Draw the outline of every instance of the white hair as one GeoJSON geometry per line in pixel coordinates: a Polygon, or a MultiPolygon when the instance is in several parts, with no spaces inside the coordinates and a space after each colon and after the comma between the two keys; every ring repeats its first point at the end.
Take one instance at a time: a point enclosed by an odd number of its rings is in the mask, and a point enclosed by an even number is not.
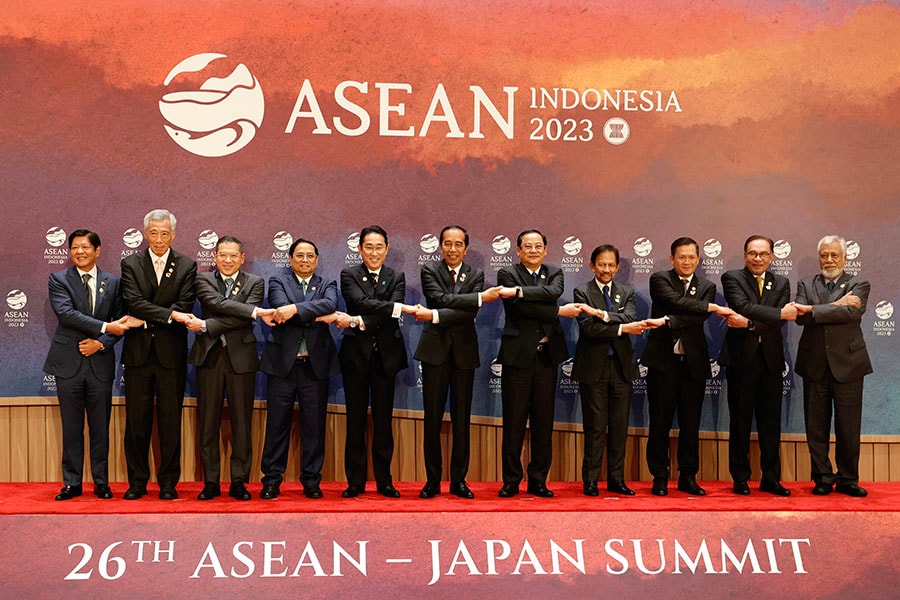
{"type": "Polygon", "coordinates": [[[159,221],[168,220],[170,223],[172,231],[174,232],[176,228],[176,217],[166,209],[155,209],[146,214],[143,221],[144,230],[148,229],[150,221],[159,221]]]}
{"type": "MultiPolygon", "coordinates": [[[[826,235],[820,239],[817,245],[817,252],[820,252],[822,247],[827,244],[831,244],[836,242],[840,244],[842,251],[842,256],[846,256],[847,248],[846,240],[838,235],[826,235]]],[[[173,224],[173,230],[174,228],[174,222],[173,224]]]]}

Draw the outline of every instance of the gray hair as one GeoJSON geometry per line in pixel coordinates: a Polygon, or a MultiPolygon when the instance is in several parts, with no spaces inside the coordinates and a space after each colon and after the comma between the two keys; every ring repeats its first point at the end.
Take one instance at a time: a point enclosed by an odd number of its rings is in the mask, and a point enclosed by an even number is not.
{"type": "MultiPolygon", "coordinates": [[[[820,239],[817,245],[817,252],[820,252],[822,247],[827,244],[831,244],[836,242],[840,244],[842,251],[842,255],[846,257],[847,248],[847,244],[845,239],[837,235],[826,235],[820,239]]],[[[174,223],[173,228],[174,230],[174,223]]]]}
{"type": "Polygon", "coordinates": [[[144,231],[149,227],[149,221],[160,221],[167,220],[170,222],[172,231],[174,232],[176,228],[176,217],[166,209],[155,209],[146,214],[143,221],[144,231]]]}

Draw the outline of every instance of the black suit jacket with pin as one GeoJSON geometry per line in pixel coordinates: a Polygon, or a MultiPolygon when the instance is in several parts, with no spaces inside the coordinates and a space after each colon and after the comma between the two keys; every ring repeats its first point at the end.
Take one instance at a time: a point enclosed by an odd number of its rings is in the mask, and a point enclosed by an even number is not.
{"type": "Polygon", "coordinates": [[[579,337],[577,342],[572,372],[572,378],[582,383],[596,383],[601,376],[597,365],[602,365],[608,356],[611,346],[615,352],[617,368],[625,381],[633,381],[638,375],[633,345],[627,334],[618,335],[620,325],[637,321],[637,313],[634,290],[629,286],[612,281],[610,297],[613,306],[611,310],[607,310],[606,302],[596,280],[592,280],[574,289],[574,301],[608,312],[609,321],[583,313],[578,315],[579,337]]]}

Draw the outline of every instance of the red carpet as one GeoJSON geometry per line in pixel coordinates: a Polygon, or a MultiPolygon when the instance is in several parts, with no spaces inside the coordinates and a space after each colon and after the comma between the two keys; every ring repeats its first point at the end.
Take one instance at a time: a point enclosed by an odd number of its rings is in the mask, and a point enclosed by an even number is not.
{"type": "MultiPolygon", "coordinates": [[[[85,496],[58,503],[53,499],[61,486],[57,483],[0,483],[0,514],[146,514],[169,513],[358,513],[385,512],[417,513],[430,512],[550,512],[627,511],[777,511],[900,512],[900,483],[863,483],[870,495],[865,498],[852,498],[838,493],[823,497],[813,496],[811,482],[797,482],[785,484],[793,492],[789,498],[783,498],[760,492],[752,485],[750,497],[733,495],[730,482],[702,482],[708,493],[706,497],[694,497],[675,490],[671,483],[668,497],[658,498],[650,495],[650,482],[634,482],[629,484],[638,494],[632,498],[605,493],[601,483],[601,496],[589,499],[582,494],[580,482],[554,482],[549,485],[556,493],[556,498],[545,499],[523,494],[511,499],[497,498],[499,483],[470,483],[477,499],[465,500],[446,494],[446,482],[442,494],[431,500],[418,499],[422,484],[417,482],[395,484],[403,496],[399,499],[387,499],[375,493],[375,485],[370,481],[365,495],[352,499],[339,498],[345,484],[331,481],[322,485],[325,497],[319,501],[304,498],[299,482],[283,484],[281,496],[275,500],[258,500],[259,482],[248,486],[254,497],[250,502],[240,502],[225,496],[209,501],[197,501],[196,496],[202,488],[202,483],[192,482],[179,485],[180,499],[173,501],[157,500],[157,487],[151,486],[148,495],[138,501],[124,501],[121,496],[127,488],[126,483],[112,484],[114,500],[100,500],[93,496],[91,484],[84,485],[85,496]]],[[[227,483],[222,490],[227,493],[227,483]]]]}

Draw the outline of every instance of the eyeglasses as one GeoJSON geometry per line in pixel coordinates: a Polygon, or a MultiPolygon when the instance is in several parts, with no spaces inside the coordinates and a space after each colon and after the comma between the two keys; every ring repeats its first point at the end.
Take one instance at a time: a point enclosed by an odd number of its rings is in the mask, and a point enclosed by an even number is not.
{"type": "Polygon", "coordinates": [[[755,252],[747,252],[745,256],[752,260],[759,258],[760,259],[766,260],[772,257],[772,254],[768,252],[759,253],[755,252]]]}

